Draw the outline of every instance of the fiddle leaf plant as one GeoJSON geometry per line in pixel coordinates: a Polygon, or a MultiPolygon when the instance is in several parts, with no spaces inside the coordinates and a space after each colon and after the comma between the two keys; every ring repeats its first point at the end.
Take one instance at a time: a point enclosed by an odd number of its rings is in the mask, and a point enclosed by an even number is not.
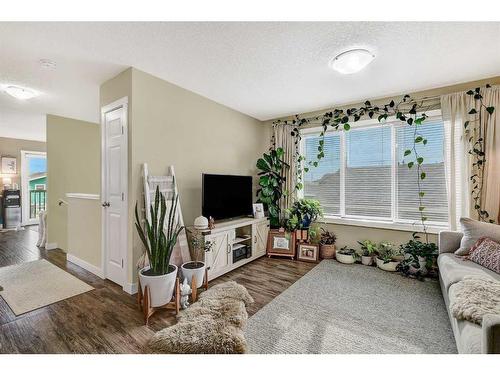
{"type": "Polygon", "coordinates": [[[286,180],[285,173],[290,166],[283,160],[284,152],[282,148],[277,148],[269,150],[269,153],[264,153],[262,157],[257,160],[256,166],[260,172],[258,173],[259,177],[259,187],[256,193],[258,198],[258,202],[264,204],[268,209],[270,220],[270,225],[273,227],[279,227],[281,220],[281,216],[280,199],[289,193],[283,188],[283,186],[286,180]]]}
{"type": "Polygon", "coordinates": [[[165,197],[160,191],[157,185],[154,202],[149,208],[151,217],[151,223],[145,218],[145,230],[141,225],[138,213],[137,201],[135,207],[135,225],[140,238],[146,250],[147,257],[150,265],[149,276],[158,276],[170,273],[174,269],[170,265],[170,259],[179,234],[185,228],[176,221],[177,215],[178,195],[173,192],[169,208],[168,210],[165,197]],[[168,216],[166,228],[164,228],[167,212],[168,216]]]}

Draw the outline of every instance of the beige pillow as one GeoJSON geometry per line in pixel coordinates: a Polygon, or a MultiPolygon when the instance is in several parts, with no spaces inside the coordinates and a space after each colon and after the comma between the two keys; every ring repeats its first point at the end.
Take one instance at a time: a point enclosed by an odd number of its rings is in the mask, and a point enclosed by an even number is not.
{"type": "Polygon", "coordinates": [[[463,256],[468,254],[472,246],[482,237],[487,237],[492,239],[500,243],[500,225],[482,222],[468,218],[461,218],[460,221],[462,231],[464,235],[461,240],[460,247],[455,253],[457,255],[463,256]]]}

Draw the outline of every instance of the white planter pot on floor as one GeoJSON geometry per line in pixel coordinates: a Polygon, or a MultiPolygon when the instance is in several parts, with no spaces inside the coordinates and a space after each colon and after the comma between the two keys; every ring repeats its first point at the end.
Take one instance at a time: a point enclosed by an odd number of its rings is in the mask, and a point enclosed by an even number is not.
{"type": "Polygon", "coordinates": [[[341,263],[347,264],[351,264],[355,263],[355,259],[353,255],[350,255],[342,254],[338,252],[336,252],[336,260],[340,262],[341,263]]]}
{"type": "Polygon", "coordinates": [[[146,267],[140,270],[139,277],[143,294],[144,294],[146,285],[150,289],[151,301],[150,303],[151,307],[160,307],[170,302],[174,293],[178,267],[174,265],[169,265],[175,269],[166,275],[154,276],[143,275],[150,267],[146,267]]]}
{"type": "Polygon", "coordinates": [[[191,261],[192,262],[187,262],[181,265],[182,275],[182,282],[186,278],[189,285],[191,286],[192,278],[194,274],[196,281],[196,288],[202,287],[204,279],[205,273],[205,263],[201,262],[197,262],[191,261]],[[194,265],[200,265],[201,263],[202,267],[193,268],[194,265]]]}
{"type": "Polygon", "coordinates": [[[397,271],[396,270],[397,265],[401,262],[397,261],[391,261],[387,263],[384,263],[384,261],[378,258],[376,260],[377,267],[385,271],[393,272],[397,271]]]}
{"type": "Polygon", "coordinates": [[[373,257],[371,256],[362,256],[361,259],[361,263],[364,265],[371,266],[373,263],[373,257]]]}

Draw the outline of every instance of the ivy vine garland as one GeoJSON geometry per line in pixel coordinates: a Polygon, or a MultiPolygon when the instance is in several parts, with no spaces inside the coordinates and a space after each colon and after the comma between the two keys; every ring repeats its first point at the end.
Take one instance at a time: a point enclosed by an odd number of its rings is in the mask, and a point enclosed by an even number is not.
{"type": "MultiPolygon", "coordinates": [[[[418,192],[420,221],[428,244],[428,236],[426,223],[428,219],[425,215],[423,201],[425,194],[422,188],[422,182],[427,177],[423,167],[424,157],[418,153],[417,148],[419,144],[426,145],[429,141],[420,134],[418,129],[428,117],[425,112],[436,107],[428,104],[428,99],[414,99],[409,95],[404,95],[397,103],[393,100],[383,105],[374,105],[368,100],[360,107],[354,107],[346,109],[333,109],[315,117],[306,118],[296,115],[290,120],[277,120],[272,123],[276,125],[283,124],[292,126],[291,135],[295,138],[296,152],[295,158],[297,162],[296,183],[295,190],[303,190],[302,176],[303,172],[308,172],[310,168],[317,167],[320,161],[325,157],[324,148],[325,133],[329,129],[349,131],[351,127],[350,123],[356,122],[367,117],[371,119],[376,118],[380,124],[384,122],[389,118],[393,116],[398,120],[414,129],[412,147],[404,151],[404,157],[413,156],[413,160],[407,163],[409,169],[415,168],[418,192]],[[320,125],[322,130],[319,135],[317,152],[315,160],[311,160],[304,166],[305,157],[300,154],[298,145],[301,139],[300,128],[310,125],[320,125]]],[[[473,118],[463,124],[470,136],[468,141],[471,146],[469,152],[474,158],[473,174],[469,177],[473,183],[472,196],[475,203],[475,207],[481,220],[488,218],[488,214],[481,206],[481,194],[483,185],[482,181],[485,162],[484,143],[482,124],[482,117],[485,111],[488,115],[493,115],[494,107],[484,104],[481,88],[467,91],[467,95],[474,95],[474,107],[468,112],[473,118]]],[[[487,89],[491,85],[486,85],[487,89]]]]}

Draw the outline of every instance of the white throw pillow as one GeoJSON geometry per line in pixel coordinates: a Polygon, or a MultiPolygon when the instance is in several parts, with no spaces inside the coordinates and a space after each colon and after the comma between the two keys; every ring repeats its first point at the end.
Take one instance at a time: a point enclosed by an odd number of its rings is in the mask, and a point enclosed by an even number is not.
{"type": "Polygon", "coordinates": [[[461,240],[460,247],[459,249],[455,251],[455,254],[461,256],[468,255],[470,248],[477,242],[479,238],[483,237],[487,237],[492,239],[500,243],[500,225],[482,222],[468,218],[461,218],[460,221],[461,227],[464,235],[461,240]]]}

